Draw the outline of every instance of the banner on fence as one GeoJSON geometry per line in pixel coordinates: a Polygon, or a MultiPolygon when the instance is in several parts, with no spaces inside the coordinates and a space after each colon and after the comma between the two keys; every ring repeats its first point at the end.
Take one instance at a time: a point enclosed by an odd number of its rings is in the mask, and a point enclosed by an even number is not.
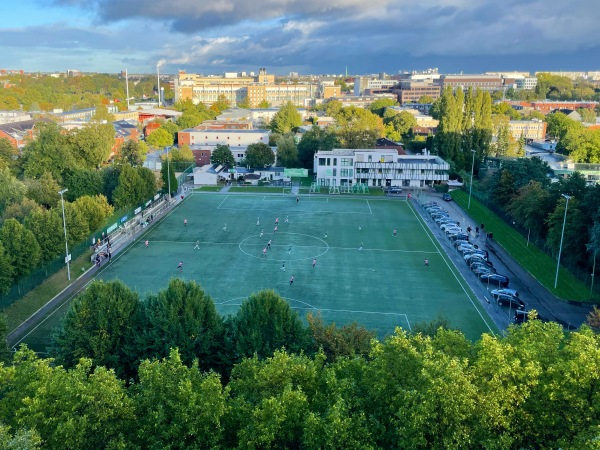
{"type": "Polygon", "coordinates": [[[308,175],[308,169],[303,169],[293,168],[287,169],[289,168],[285,168],[284,171],[284,176],[289,177],[307,177],[308,175]]]}

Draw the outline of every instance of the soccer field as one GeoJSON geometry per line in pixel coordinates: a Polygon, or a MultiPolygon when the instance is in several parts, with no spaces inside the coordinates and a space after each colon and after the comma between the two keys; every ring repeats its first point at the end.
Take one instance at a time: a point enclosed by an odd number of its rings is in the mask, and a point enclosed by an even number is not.
{"type": "MultiPolygon", "coordinates": [[[[416,323],[429,321],[442,314],[471,339],[477,339],[484,331],[497,333],[497,329],[462,277],[408,202],[398,199],[331,196],[302,196],[297,204],[295,196],[197,193],[190,196],[100,271],[97,277],[104,280],[120,279],[143,295],[166,287],[171,276],[198,282],[215,302],[218,311],[224,315],[235,313],[242,300],[252,293],[265,289],[273,289],[304,317],[309,312],[320,313],[324,320],[341,325],[355,321],[378,332],[380,338],[392,333],[396,325],[408,330],[416,323]],[[270,239],[271,246],[263,257],[263,251],[270,239]],[[278,231],[274,233],[275,219],[279,219],[278,231]],[[181,260],[184,269],[177,269],[181,260]],[[295,282],[289,285],[292,274],[295,282]],[[430,262],[425,268],[424,259],[430,262]]],[[[53,317],[30,339],[37,340],[39,332],[57,324],[57,317],[53,317]]]]}

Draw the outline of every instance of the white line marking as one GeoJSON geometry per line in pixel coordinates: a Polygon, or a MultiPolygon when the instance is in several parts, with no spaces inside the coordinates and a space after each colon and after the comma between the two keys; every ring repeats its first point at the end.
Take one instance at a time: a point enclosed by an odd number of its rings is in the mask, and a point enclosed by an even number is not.
{"type": "MultiPolygon", "coordinates": [[[[438,243],[435,242],[430,231],[424,227],[423,221],[416,213],[411,204],[408,205],[421,226],[433,244],[438,250],[443,260],[446,264],[458,283],[461,288],[481,318],[484,323],[488,328],[491,334],[494,334],[493,330],[485,319],[482,314],[473,301],[471,297],[458,277],[455,272],[450,266],[448,262],[448,258],[444,254],[438,243]]],[[[455,265],[455,268],[458,272],[458,269],[455,265]]],[[[477,295],[472,291],[475,296],[477,295]]]]}
{"type": "Polygon", "coordinates": [[[366,201],[369,208],[369,213],[372,214],[372,212],[369,201],[368,202],[368,198],[366,201]]]}
{"type": "Polygon", "coordinates": [[[218,204],[217,210],[219,210],[222,204],[228,199],[229,195],[227,195],[219,205],[218,204]]]}

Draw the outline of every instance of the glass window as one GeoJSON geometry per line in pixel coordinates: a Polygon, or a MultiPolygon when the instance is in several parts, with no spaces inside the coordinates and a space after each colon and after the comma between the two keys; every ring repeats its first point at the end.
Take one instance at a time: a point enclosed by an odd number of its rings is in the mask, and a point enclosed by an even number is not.
{"type": "Polygon", "coordinates": [[[324,166],[326,162],[325,158],[319,158],[319,163],[317,163],[321,166],[324,166]]]}
{"type": "Polygon", "coordinates": [[[333,168],[333,175],[334,177],[337,176],[337,169],[335,168],[333,168]]]}
{"type": "Polygon", "coordinates": [[[337,158],[333,158],[333,165],[336,166],[337,166],[337,158]]]}

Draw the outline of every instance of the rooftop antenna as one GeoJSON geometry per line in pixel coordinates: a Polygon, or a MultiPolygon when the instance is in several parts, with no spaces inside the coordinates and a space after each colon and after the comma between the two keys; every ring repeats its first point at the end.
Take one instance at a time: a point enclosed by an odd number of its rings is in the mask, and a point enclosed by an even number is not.
{"type": "Polygon", "coordinates": [[[129,95],[128,78],[128,71],[126,68],[125,72],[126,84],[126,90],[127,104],[127,108],[129,111],[130,103],[129,95]]]}

